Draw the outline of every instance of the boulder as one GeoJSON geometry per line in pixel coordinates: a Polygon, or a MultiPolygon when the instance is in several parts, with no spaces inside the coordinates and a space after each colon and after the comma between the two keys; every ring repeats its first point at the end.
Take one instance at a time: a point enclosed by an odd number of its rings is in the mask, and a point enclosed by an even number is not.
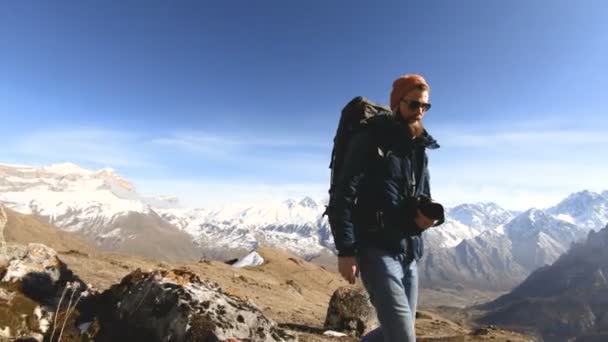
{"type": "Polygon", "coordinates": [[[138,340],[153,341],[217,341],[240,340],[266,342],[293,341],[297,339],[276,326],[276,323],[265,317],[258,308],[248,301],[225,293],[215,284],[202,280],[196,275],[186,270],[181,270],[144,272],[137,270],[123,278],[120,284],[113,286],[97,298],[96,308],[99,332],[96,336],[96,341],[138,340]]]}
{"type": "Polygon", "coordinates": [[[52,335],[58,337],[65,330],[66,334],[73,328],[64,324],[78,314],[75,309],[78,299],[81,298],[86,286],[67,269],[66,265],[59,260],[54,250],[42,244],[31,244],[25,245],[7,244],[0,259],[7,261],[0,269],[0,340],[4,339],[33,340],[41,341],[52,335]]]}
{"type": "Polygon", "coordinates": [[[324,326],[325,329],[343,332],[353,336],[360,337],[379,326],[375,310],[370,301],[366,290],[360,287],[345,286],[337,289],[331,297],[324,326]]]}

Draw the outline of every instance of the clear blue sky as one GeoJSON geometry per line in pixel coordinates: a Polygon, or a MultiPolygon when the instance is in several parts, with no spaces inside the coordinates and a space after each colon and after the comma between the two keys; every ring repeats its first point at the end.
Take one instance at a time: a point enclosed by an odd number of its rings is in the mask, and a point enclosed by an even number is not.
{"type": "Polygon", "coordinates": [[[425,119],[427,128],[443,146],[430,154],[433,195],[446,203],[493,201],[514,209],[549,206],[573,191],[606,189],[608,128],[608,23],[607,1],[329,1],[21,1],[3,4],[0,10],[0,132],[2,139],[0,162],[40,165],[68,161],[89,168],[111,167],[136,184],[140,193],[178,195],[186,204],[200,206],[273,197],[323,196],[327,188],[329,155],[340,109],[351,98],[360,94],[387,103],[392,80],[402,73],[422,73],[430,83],[433,108],[425,119]]]}

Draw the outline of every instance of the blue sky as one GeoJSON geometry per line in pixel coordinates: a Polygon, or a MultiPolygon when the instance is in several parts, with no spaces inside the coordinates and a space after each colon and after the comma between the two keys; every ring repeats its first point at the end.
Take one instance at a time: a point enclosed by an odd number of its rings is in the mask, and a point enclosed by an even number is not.
{"type": "Polygon", "coordinates": [[[552,205],[575,190],[606,190],[608,105],[605,93],[608,88],[608,4],[604,1],[532,1],[218,1],[22,1],[4,4],[0,11],[0,109],[2,145],[0,163],[43,165],[68,161],[93,169],[109,166],[136,184],[140,193],[176,195],[187,205],[204,206],[310,195],[319,199],[326,193],[329,174],[327,164],[341,106],[357,94],[387,103],[392,81],[402,73],[422,73],[430,83],[433,108],[425,119],[427,128],[443,147],[430,153],[433,197],[450,204],[490,200],[514,210],[552,205]]]}

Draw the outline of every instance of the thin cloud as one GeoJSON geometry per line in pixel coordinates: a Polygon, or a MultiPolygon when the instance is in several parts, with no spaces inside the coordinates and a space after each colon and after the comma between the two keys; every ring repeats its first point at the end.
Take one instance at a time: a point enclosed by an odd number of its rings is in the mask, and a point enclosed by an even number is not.
{"type": "Polygon", "coordinates": [[[194,151],[203,152],[216,151],[222,149],[230,149],[246,147],[273,148],[279,148],[283,147],[292,148],[330,148],[331,141],[324,143],[318,142],[315,138],[299,136],[285,137],[276,136],[274,137],[265,137],[246,135],[235,136],[230,134],[218,134],[200,131],[201,132],[184,132],[176,133],[169,137],[165,137],[153,140],[155,144],[178,147],[194,151]]]}
{"type": "Polygon", "coordinates": [[[191,135],[151,137],[132,132],[95,128],[73,128],[40,132],[31,132],[12,141],[7,141],[4,149],[5,157],[20,163],[43,164],[69,161],[89,167],[110,167],[118,169],[130,169],[130,174],[141,174],[153,169],[162,169],[165,174],[170,174],[179,169],[189,168],[198,169],[207,174],[223,174],[226,167],[235,170],[246,168],[243,177],[253,177],[283,181],[291,179],[319,179],[326,176],[329,153],[323,154],[312,151],[298,143],[279,139],[257,140],[236,139],[220,135],[203,134],[191,135]],[[194,152],[193,156],[177,155],[184,150],[194,152]]]}
{"type": "Polygon", "coordinates": [[[327,200],[327,183],[280,183],[274,184],[266,182],[228,182],[218,179],[185,180],[181,179],[140,179],[133,181],[138,189],[155,189],[155,194],[169,195],[178,197],[182,206],[201,208],[217,208],[228,204],[232,206],[248,206],[258,204],[262,202],[269,202],[291,198],[296,200],[308,196],[320,202],[327,200]]]}
{"type": "Polygon", "coordinates": [[[293,177],[297,175],[320,175],[325,176],[328,167],[331,145],[317,143],[311,138],[297,138],[289,139],[278,137],[255,137],[223,135],[201,132],[179,133],[172,136],[153,139],[152,143],[157,146],[161,146],[194,153],[195,157],[247,166],[251,170],[267,170],[271,173],[293,177]]]}
{"type": "Polygon", "coordinates": [[[149,159],[137,152],[135,146],[142,143],[137,136],[124,132],[90,128],[62,130],[29,133],[13,142],[8,142],[7,151],[18,155],[23,159],[31,159],[49,161],[60,161],[83,162],[101,166],[120,167],[148,167],[154,165],[149,159]]]}

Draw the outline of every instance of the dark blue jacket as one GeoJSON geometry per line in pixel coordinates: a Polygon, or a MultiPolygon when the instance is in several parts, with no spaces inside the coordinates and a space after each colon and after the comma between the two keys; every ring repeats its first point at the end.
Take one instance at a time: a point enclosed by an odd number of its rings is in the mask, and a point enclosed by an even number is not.
{"type": "Polygon", "coordinates": [[[439,147],[436,141],[425,131],[422,137],[412,139],[407,124],[394,115],[379,115],[370,122],[369,127],[354,135],[347,150],[342,170],[331,199],[329,217],[336,247],[340,256],[354,256],[358,250],[367,247],[377,247],[396,254],[407,253],[418,260],[423,255],[423,242],[420,229],[414,223],[415,208],[412,199],[420,195],[431,197],[426,149],[434,149],[439,147]]]}

